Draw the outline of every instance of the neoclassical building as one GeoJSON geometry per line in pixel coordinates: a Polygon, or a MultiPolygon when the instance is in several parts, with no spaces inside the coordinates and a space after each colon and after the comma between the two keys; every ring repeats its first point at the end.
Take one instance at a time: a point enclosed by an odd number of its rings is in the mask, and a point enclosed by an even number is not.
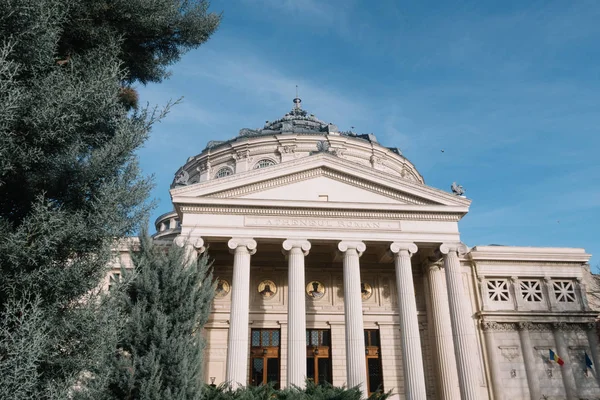
{"type": "Polygon", "coordinates": [[[296,98],[291,112],[257,130],[243,129],[231,140],[209,142],[205,149],[191,158],[176,172],[171,191],[174,210],[157,218],[155,240],[189,247],[198,253],[206,251],[212,260],[218,283],[212,314],[204,332],[207,342],[205,358],[205,382],[214,384],[253,385],[272,382],[281,387],[304,384],[305,379],[361,388],[365,396],[379,388],[407,399],[600,399],[598,339],[596,331],[597,308],[591,295],[596,288],[588,263],[590,256],[583,249],[488,246],[468,247],[460,241],[459,220],[468,213],[471,201],[460,194],[428,187],[418,171],[399,149],[382,146],[374,135],[343,132],[302,109],[300,99],[296,98]]]}

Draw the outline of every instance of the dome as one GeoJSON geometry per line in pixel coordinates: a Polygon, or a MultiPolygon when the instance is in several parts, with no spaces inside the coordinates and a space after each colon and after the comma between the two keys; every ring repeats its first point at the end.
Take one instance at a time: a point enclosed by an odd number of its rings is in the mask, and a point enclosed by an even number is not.
{"type": "Polygon", "coordinates": [[[253,129],[243,128],[235,138],[222,141],[209,141],[205,149],[198,156],[189,157],[185,165],[177,171],[172,187],[193,184],[214,179],[227,179],[232,175],[257,169],[272,167],[285,162],[296,160],[318,153],[326,153],[362,165],[367,168],[373,168],[397,177],[419,183],[424,183],[423,179],[412,164],[403,156],[399,149],[381,146],[373,133],[359,134],[350,131],[341,133],[337,126],[323,121],[302,108],[301,98],[295,97],[293,108],[283,116],[273,121],[267,121],[262,128],[253,129]]]}

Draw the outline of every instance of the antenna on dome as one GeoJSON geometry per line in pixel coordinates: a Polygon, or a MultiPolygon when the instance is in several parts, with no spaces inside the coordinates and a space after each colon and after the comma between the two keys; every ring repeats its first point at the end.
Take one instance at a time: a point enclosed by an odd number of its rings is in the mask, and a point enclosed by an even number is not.
{"type": "Polygon", "coordinates": [[[297,109],[301,109],[301,99],[299,98],[298,91],[298,85],[296,85],[296,96],[293,100],[294,104],[294,108],[297,109]]]}

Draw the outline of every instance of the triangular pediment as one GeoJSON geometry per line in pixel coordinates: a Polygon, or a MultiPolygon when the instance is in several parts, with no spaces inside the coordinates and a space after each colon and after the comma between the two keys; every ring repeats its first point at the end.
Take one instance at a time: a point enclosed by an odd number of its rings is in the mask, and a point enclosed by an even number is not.
{"type": "Polygon", "coordinates": [[[255,170],[171,190],[174,203],[183,202],[189,204],[202,199],[217,201],[217,199],[253,202],[268,201],[303,203],[309,203],[322,201],[333,202],[348,206],[352,204],[366,204],[398,206],[446,206],[456,210],[462,209],[467,213],[470,200],[427,186],[418,182],[413,182],[327,154],[322,154],[268,167],[259,171],[255,170]]]}

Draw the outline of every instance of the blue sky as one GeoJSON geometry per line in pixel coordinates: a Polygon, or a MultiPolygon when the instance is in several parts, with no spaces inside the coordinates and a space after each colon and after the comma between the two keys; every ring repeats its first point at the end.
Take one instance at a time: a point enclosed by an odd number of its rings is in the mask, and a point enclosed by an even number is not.
{"type": "Polygon", "coordinates": [[[139,153],[143,172],[154,175],[156,186],[152,194],[158,203],[151,220],[172,208],[168,191],[174,173],[189,157],[200,153],[209,140],[225,140],[236,136],[242,127],[257,128],[289,111],[298,84],[304,108],[323,120],[360,133],[375,133],[382,145],[397,147],[414,163],[430,186],[448,190],[453,180],[461,184],[472,201],[471,211],[460,223],[461,237],[468,246],[491,244],[534,246],[583,247],[593,255],[591,266],[597,271],[600,257],[600,1],[495,1],[426,2],[330,0],[212,0],[211,10],[224,13],[222,24],[212,39],[171,68],[173,76],[162,84],[139,87],[141,101],[160,106],[183,96],[183,100],[153,131],[150,139],[139,153]]]}

